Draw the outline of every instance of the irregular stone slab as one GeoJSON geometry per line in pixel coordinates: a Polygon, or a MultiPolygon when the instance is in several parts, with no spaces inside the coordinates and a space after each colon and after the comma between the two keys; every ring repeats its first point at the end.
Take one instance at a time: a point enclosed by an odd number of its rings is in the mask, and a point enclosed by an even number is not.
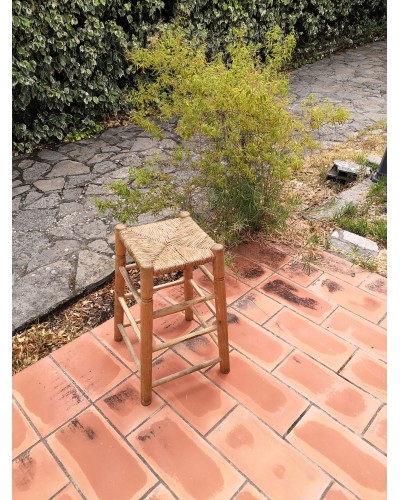
{"type": "Polygon", "coordinates": [[[68,143],[59,147],[58,146],[58,151],[62,153],[67,153],[67,154],[77,149],[77,144],[74,142],[70,142],[72,143],[68,143]]]}
{"type": "Polygon", "coordinates": [[[26,196],[24,203],[25,207],[26,206],[34,202],[39,199],[43,196],[43,193],[40,193],[36,191],[30,191],[26,196]]]}
{"type": "Polygon", "coordinates": [[[111,153],[97,153],[99,154],[95,154],[90,160],[86,162],[88,166],[89,165],[95,165],[96,163],[100,163],[104,161],[110,157],[111,155],[111,153]]]}
{"type": "Polygon", "coordinates": [[[78,263],[75,282],[75,293],[80,293],[84,290],[89,287],[93,288],[100,284],[110,277],[114,271],[114,260],[110,257],[105,256],[89,250],[83,250],[79,252],[78,263]]]}
{"type": "Polygon", "coordinates": [[[57,261],[63,260],[67,261],[71,260],[72,262],[71,256],[77,253],[83,244],[76,240],[62,240],[56,242],[51,246],[42,250],[42,251],[33,255],[28,264],[26,270],[28,272],[32,272],[34,269],[47,266],[57,261]]]}
{"type": "Polygon", "coordinates": [[[55,191],[59,191],[64,187],[65,181],[63,178],[54,178],[56,179],[46,180],[39,180],[33,183],[33,185],[39,189],[41,191],[46,192],[55,191]]]}
{"type": "Polygon", "coordinates": [[[102,174],[118,168],[116,164],[117,163],[115,163],[111,161],[106,161],[99,163],[94,166],[92,172],[102,174]]]}
{"type": "Polygon", "coordinates": [[[19,232],[13,235],[12,255],[13,267],[13,274],[14,271],[25,267],[31,259],[34,253],[39,253],[50,245],[50,242],[47,236],[43,232],[33,231],[31,232],[19,232]]]}
{"type": "Polygon", "coordinates": [[[346,183],[354,181],[360,173],[366,173],[368,176],[371,172],[371,169],[369,167],[365,167],[359,164],[353,162],[349,162],[341,160],[333,160],[333,166],[327,174],[326,178],[344,182],[346,183]]]}
{"type": "Polygon", "coordinates": [[[127,166],[131,164],[134,166],[139,166],[142,162],[141,158],[135,153],[128,152],[124,152],[119,154],[112,157],[112,161],[118,163],[122,164],[125,166],[127,166]]]}
{"type": "Polygon", "coordinates": [[[13,182],[18,176],[19,178],[20,172],[16,169],[14,168],[12,172],[12,178],[13,182]]]}
{"type": "Polygon", "coordinates": [[[367,157],[367,161],[372,164],[378,166],[379,166],[382,160],[382,158],[376,155],[370,155],[367,157]]]}
{"type": "Polygon", "coordinates": [[[66,189],[63,190],[63,196],[62,196],[64,200],[69,200],[67,201],[73,200],[77,200],[82,195],[83,189],[79,187],[76,188],[66,189]]]}
{"type": "Polygon", "coordinates": [[[73,158],[82,162],[86,162],[87,161],[95,155],[98,151],[96,147],[95,146],[87,147],[82,146],[77,148],[69,153],[69,156],[73,158]]]}
{"type": "Polygon", "coordinates": [[[21,203],[21,197],[17,197],[12,200],[12,212],[18,211],[20,207],[21,203]]]}
{"type": "Polygon", "coordinates": [[[18,280],[13,288],[12,312],[13,316],[13,329],[20,328],[30,323],[39,318],[66,301],[71,297],[70,281],[74,273],[72,264],[63,260],[60,260],[48,266],[42,267],[18,280]]]}
{"type": "Polygon", "coordinates": [[[177,143],[174,140],[166,138],[160,141],[159,146],[164,149],[174,149],[177,147],[177,143]]]}
{"type": "Polygon", "coordinates": [[[142,151],[147,150],[151,148],[155,148],[159,146],[159,141],[155,141],[147,137],[138,137],[131,146],[130,151],[142,151]]]}
{"type": "Polygon", "coordinates": [[[54,225],[56,221],[57,209],[37,209],[35,210],[30,210],[21,212],[14,218],[13,223],[13,229],[20,232],[43,231],[54,225]]]}
{"type": "Polygon", "coordinates": [[[22,181],[18,180],[16,180],[12,182],[12,186],[13,188],[21,185],[22,183],[22,181]]]}
{"type": "Polygon", "coordinates": [[[15,160],[13,160],[13,167],[15,162],[18,168],[23,170],[30,167],[34,162],[34,161],[29,159],[25,159],[21,161],[15,160]]]}
{"type": "Polygon", "coordinates": [[[120,148],[116,146],[109,146],[105,147],[102,147],[101,150],[102,153],[111,153],[116,152],[117,154],[120,150],[120,148]]]}
{"type": "Polygon", "coordinates": [[[59,152],[47,149],[42,149],[44,150],[39,151],[37,155],[39,158],[49,162],[57,162],[68,159],[68,157],[63,154],[59,152]]]}
{"type": "Polygon", "coordinates": [[[94,175],[89,175],[81,175],[73,176],[69,177],[69,178],[66,184],[66,188],[68,189],[73,187],[77,187],[79,186],[84,187],[92,182],[97,177],[94,175]]]}
{"type": "Polygon", "coordinates": [[[60,204],[59,211],[59,216],[64,216],[73,213],[81,212],[85,210],[82,204],[77,202],[70,202],[68,203],[64,203],[60,204]]]}
{"type": "Polygon", "coordinates": [[[28,182],[36,181],[46,173],[50,167],[50,164],[46,163],[39,162],[35,162],[32,167],[28,168],[23,171],[23,179],[28,182]]]}
{"type": "Polygon", "coordinates": [[[365,197],[373,182],[369,179],[365,179],[365,180],[341,192],[335,199],[330,201],[319,209],[307,214],[307,218],[321,220],[332,220],[335,215],[350,202],[356,204],[360,203],[365,197]]]}
{"type": "Polygon", "coordinates": [[[354,247],[356,247],[357,254],[367,257],[373,257],[377,256],[379,252],[379,248],[377,244],[371,240],[353,233],[340,229],[335,229],[330,236],[330,242],[332,246],[350,256],[354,254],[354,247]]]}
{"type": "Polygon", "coordinates": [[[74,233],[79,236],[83,238],[88,240],[92,239],[107,238],[107,226],[100,220],[95,220],[91,222],[83,224],[79,224],[74,227],[74,233]]]}
{"type": "Polygon", "coordinates": [[[38,209],[51,208],[58,207],[61,199],[59,195],[55,193],[53,193],[47,196],[43,196],[35,202],[31,203],[30,205],[25,208],[29,210],[38,209]]]}
{"type": "Polygon", "coordinates": [[[55,165],[51,172],[46,176],[50,178],[70,176],[82,174],[86,174],[90,172],[90,168],[82,163],[77,161],[69,160],[63,160],[55,165]]]}
{"type": "Polygon", "coordinates": [[[96,240],[88,244],[88,248],[93,251],[95,252],[109,254],[109,255],[113,255],[114,253],[113,249],[103,240],[96,240]]]}
{"type": "Polygon", "coordinates": [[[28,186],[19,186],[12,189],[12,196],[13,198],[29,190],[31,188],[28,186]]]}

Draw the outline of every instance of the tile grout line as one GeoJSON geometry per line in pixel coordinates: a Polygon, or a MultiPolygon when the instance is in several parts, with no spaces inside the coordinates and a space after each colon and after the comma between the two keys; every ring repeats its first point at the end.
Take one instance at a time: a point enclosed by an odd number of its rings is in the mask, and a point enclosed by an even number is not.
{"type": "MultiPolygon", "coordinates": [[[[71,485],[74,486],[73,483],[68,483],[68,484],[59,490],[53,495],[49,498],[49,500],[53,500],[56,496],[63,492],[66,488],[71,485]]],[[[82,496],[80,497],[86,500],[86,497],[82,496]]],[[[78,494],[80,494],[79,492],[78,494]]]]}

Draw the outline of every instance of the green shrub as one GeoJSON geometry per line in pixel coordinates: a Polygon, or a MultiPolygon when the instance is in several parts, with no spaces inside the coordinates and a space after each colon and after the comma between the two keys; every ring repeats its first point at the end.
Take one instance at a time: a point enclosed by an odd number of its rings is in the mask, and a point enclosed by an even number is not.
{"type": "Polygon", "coordinates": [[[130,2],[98,0],[14,0],[12,4],[13,18],[13,147],[20,151],[30,148],[42,141],[61,140],[67,133],[94,127],[98,120],[117,113],[123,107],[124,90],[127,84],[132,85],[132,73],[125,56],[132,35],[136,43],[144,43],[148,32],[158,19],[160,10],[164,5],[161,0],[143,0],[139,2],[130,2]]]}
{"type": "Polygon", "coordinates": [[[302,152],[314,144],[310,132],[324,123],[333,123],[345,121],[349,114],[340,107],[335,109],[326,102],[321,109],[308,100],[304,107],[302,116],[296,116],[288,110],[289,79],[280,69],[291,59],[295,43],[293,34],[284,38],[279,27],[267,33],[264,47],[266,62],[261,64],[258,45],[244,42],[243,34],[236,33],[236,43],[228,45],[226,52],[208,60],[205,47],[194,40],[188,42],[182,30],[167,28],[152,40],[148,47],[131,51],[128,56],[135,69],[154,75],[152,81],[142,81],[131,96],[133,123],[159,136],[163,133],[152,117],[165,121],[178,117],[175,132],[185,140],[192,140],[191,147],[179,149],[175,156],[175,164],[180,170],[179,178],[163,173],[162,164],[131,172],[131,187],[119,181],[111,187],[115,200],[98,203],[102,210],[110,209],[119,220],[135,222],[140,214],[151,208],[153,214],[169,208],[183,208],[193,212],[196,208],[194,201],[200,199],[202,193],[206,195],[205,203],[198,214],[206,225],[226,243],[236,242],[243,234],[281,225],[288,214],[288,200],[282,194],[282,185],[293,170],[300,165],[302,152]],[[190,148],[195,148],[198,159],[192,157],[190,148]]]}

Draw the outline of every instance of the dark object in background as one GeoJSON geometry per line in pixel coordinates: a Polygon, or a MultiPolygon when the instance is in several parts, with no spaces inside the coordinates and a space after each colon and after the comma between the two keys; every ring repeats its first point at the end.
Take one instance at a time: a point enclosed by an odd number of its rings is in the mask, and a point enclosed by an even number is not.
{"type": "Polygon", "coordinates": [[[374,183],[378,182],[381,177],[387,175],[387,149],[386,147],[385,152],[378,169],[372,176],[371,179],[374,183]]]}

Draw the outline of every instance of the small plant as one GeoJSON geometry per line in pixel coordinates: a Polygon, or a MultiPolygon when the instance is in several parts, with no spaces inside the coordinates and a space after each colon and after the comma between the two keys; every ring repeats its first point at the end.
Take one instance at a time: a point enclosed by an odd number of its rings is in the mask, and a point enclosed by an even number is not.
{"type": "Polygon", "coordinates": [[[387,203],[387,176],[383,176],[379,178],[378,182],[374,183],[369,190],[367,197],[373,202],[378,205],[383,205],[387,203]]]}
{"type": "Polygon", "coordinates": [[[91,127],[85,128],[78,130],[73,131],[67,134],[65,138],[64,137],[64,142],[74,142],[92,137],[94,135],[103,131],[105,127],[100,124],[96,124],[91,127]]]}
{"type": "Polygon", "coordinates": [[[215,58],[207,59],[205,47],[195,39],[188,42],[182,29],[168,27],[151,40],[147,48],[132,50],[128,57],[137,71],[153,75],[152,80],[141,81],[131,97],[133,122],[158,137],[162,137],[162,130],[154,118],[167,121],[178,117],[175,132],[185,140],[191,142],[191,147],[179,151],[173,160],[179,169],[179,181],[172,175],[163,173],[163,164],[159,161],[131,175],[129,184],[115,183],[110,187],[116,198],[98,204],[101,210],[111,210],[114,216],[123,221],[136,222],[139,215],[150,209],[154,213],[168,209],[186,208],[222,242],[229,244],[238,242],[243,234],[262,230],[269,231],[283,225],[291,209],[290,197],[282,192],[282,186],[293,170],[301,166],[301,153],[315,145],[312,133],[325,123],[338,123],[347,119],[348,113],[325,102],[320,108],[311,97],[305,104],[301,118],[289,112],[289,77],[281,71],[292,55],[295,44],[293,35],[284,37],[280,29],[276,28],[268,33],[263,48],[266,54],[265,64],[258,55],[262,46],[244,42],[244,33],[237,33],[236,42],[229,44],[224,54],[220,53],[215,58]],[[190,148],[197,153],[198,159],[193,158],[190,148]],[[203,203],[199,206],[198,201],[202,196],[203,203]]]}

